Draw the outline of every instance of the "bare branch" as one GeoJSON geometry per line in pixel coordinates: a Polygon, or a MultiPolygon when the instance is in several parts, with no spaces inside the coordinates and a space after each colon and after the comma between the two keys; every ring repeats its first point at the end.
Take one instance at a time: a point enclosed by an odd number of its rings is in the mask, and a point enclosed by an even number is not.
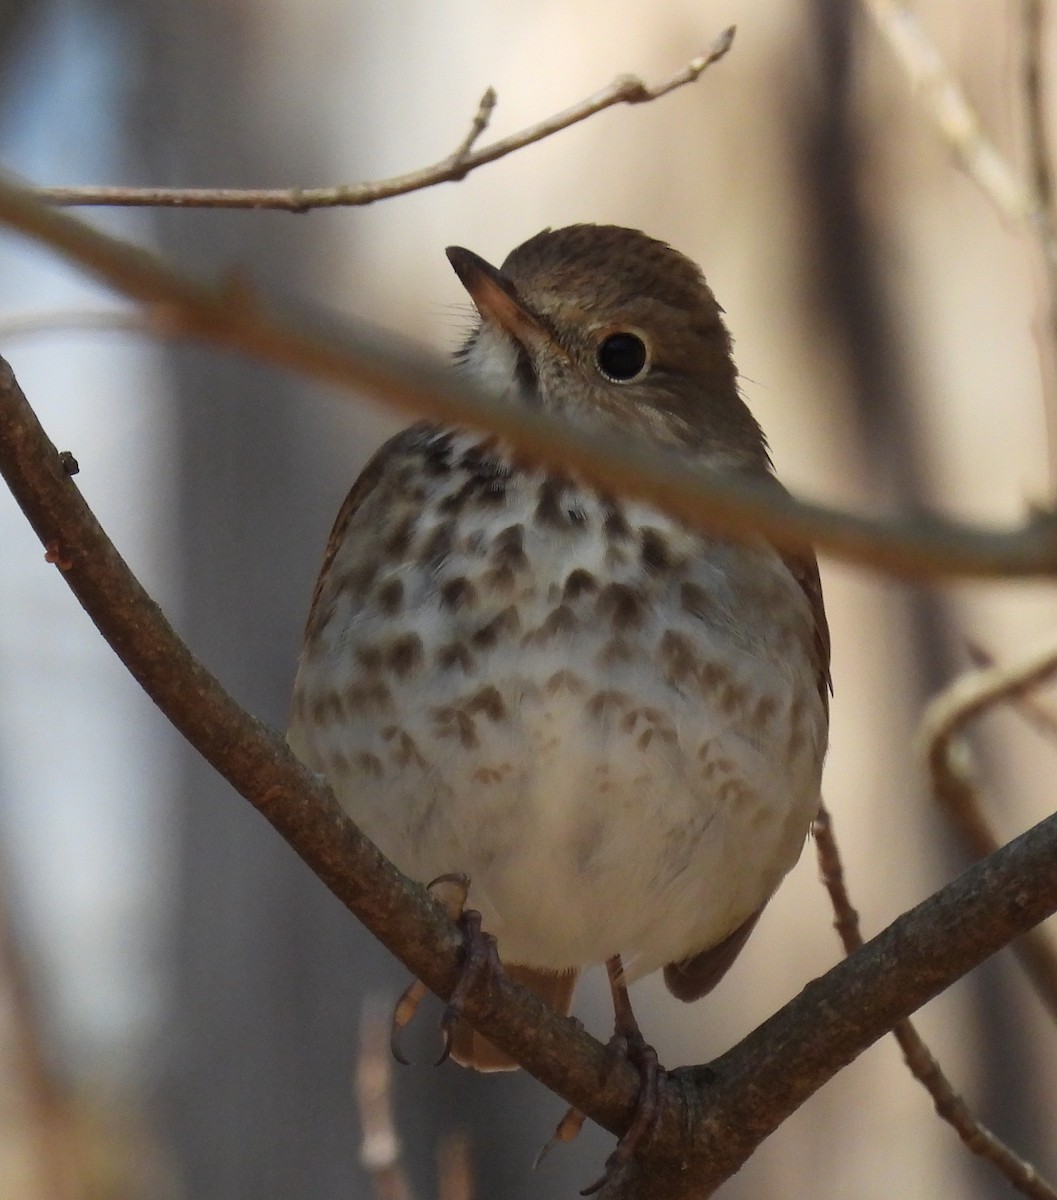
{"type": "MultiPolygon", "coordinates": [[[[1057,710],[1033,694],[1027,694],[1013,698],[1012,703],[1016,711],[1041,735],[1052,741],[1057,741],[1057,710]]],[[[977,667],[994,667],[996,659],[990,653],[977,643],[970,641],[965,644],[970,658],[977,667]]]]}
{"type": "Polygon", "coordinates": [[[812,547],[886,572],[917,576],[1023,577],[1057,575],[1057,513],[1033,511],[1020,527],[992,531],[923,513],[882,519],[861,516],[794,499],[772,481],[759,481],[691,466],[676,455],[613,436],[584,432],[548,414],[502,403],[421,350],[385,332],[362,325],[343,325],[301,306],[270,304],[241,284],[208,285],[189,278],[146,251],[43,205],[26,191],[0,179],[0,221],[47,244],[126,295],[148,306],[148,317],[158,335],[192,337],[361,391],[417,415],[495,432],[525,453],[546,463],[571,468],[589,482],[608,491],[638,497],[703,531],[750,539],[762,534],[784,549],[812,547]]]}
{"type": "Polygon", "coordinates": [[[487,128],[496,105],[498,98],[494,88],[488,87],[483,95],[470,128],[466,136],[449,158],[455,164],[461,164],[465,163],[473,147],[487,128]]]}
{"type": "Polygon", "coordinates": [[[1054,192],[1045,104],[1044,51],[1045,18],[1043,0],[1021,0],[1022,58],[1021,74],[1027,145],[1031,178],[1037,202],[1030,219],[1042,263],[1046,292],[1045,314],[1038,335],[1041,371],[1044,391],[1051,491],[1057,488],[1057,227],[1054,210],[1054,192]]]}
{"type": "Polygon", "coordinates": [[[389,1020],[380,1001],[374,997],[368,997],[361,1013],[358,1061],[355,1076],[355,1091],[363,1134],[360,1159],[372,1182],[375,1200],[412,1200],[412,1193],[403,1163],[402,1146],[393,1116],[392,1091],[392,1059],[389,1048],[389,1020]]]}
{"type": "Polygon", "coordinates": [[[1022,30],[1022,78],[1031,178],[1022,178],[987,133],[956,78],[904,0],[862,0],[943,139],[951,147],[960,165],[1006,220],[1026,226],[1036,242],[1042,262],[1047,294],[1046,315],[1039,336],[1040,366],[1043,380],[1051,488],[1057,471],[1057,228],[1043,98],[1043,32],[1044,6],[1041,0],[1021,0],[1022,30]]]}
{"type": "MultiPolygon", "coordinates": [[[[0,360],[0,471],[64,579],[122,661],[178,730],[264,816],[340,900],[419,978],[446,999],[458,980],[460,934],[426,890],[403,877],[348,819],[323,783],[292,756],[282,739],[244,712],[184,646],[105,535],[29,407],[6,363],[0,360]]],[[[1017,935],[1057,910],[1057,818],[1052,816],[895,922],[851,959],[838,965],[716,1062],[714,1078],[697,1090],[683,1080],[664,1083],[658,1123],[646,1151],[627,1168],[626,1196],[635,1200],[682,1200],[711,1194],[792,1111],[885,1031],[1017,935]]],[[[633,1119],[640,1083],[636,1069],[612,1057],[573,1020],[559,1016],[508,977],[489,975],[476,981],[463,998],[466,1017],[550,1089],[613,1133],[622,1133],[633,1119]]]]}
{"type": "MultiPolygon", "coordinates": [[[[973,756],[964,735],[967,724],[999,704],[1022,697],[1057,672],[1057,639],[1051,639],[1023,660],[1006,667],[986,667],[964,674],[930,702],[921,721],[919,740],[925,751],[935,797],[973,857],[983,860],[1001,845],[987,818],[975,774],[973,756]]],[[[1043,930],[1034,930],[1015,941],[1012,948],[1044,1005],[1057,1018],[1057,948],[1043,930]]]]}
{"type": "MultiPolygon", "coordinates": [[[[911,1021],[907,1019],[896,1024],[892,1031],[902,1050],[907,1066],[932,1097],[937,1113],[954,1128],[969,1150],[994,1164],[1015,1188],[1035,1200],[1057,1200],[1057,1191],[1041,1177],[1032,1165],[1025,1162],[980,1122],[951,1084],[911,1021]]],[[[852,955],[863,946],[858,915],[850,902],[838,845],[829,813],[823,805],[812,827],[821,878],[829,894],[835,917],[834,923],[847,956],[852,955]]]]}
{"type": "Polygon", "coordinates": [[[1034,218],[1039,208],[1039,200],[1030,187],[1016,172],[985,132],[979,119],[955,77],[909,7],[901,0],[861,0],[890,47],[940,134],[954,152],[962,168],[1007,219],[1018,221],[1034,218]]]}
{"type": "Polygon", "coordinates": [[[32,1192],[50,1200],[72,1200],[82,1194],[83,1151],[75,1114],[74,1098],[56,1077],[50,1061],[51,1047],[41,1020],[41,1006],[31,978],[31,970],[17,932],[9,896],[3,890],[10,873],[0,873],[0,995],[5,1013],[7,1066],[10,1071],[16,1105],[24,1111],[24,1124],[20,1132],[30,1152],[32,1192]]]}
{"type": "Polygon", "coordinates": [[[732,25],[717,37],[710,48],[668,79],[650,87],[636,76],[622,75],[597,93],[536,124],[475,151],[471,149],[486,128],[497,97],[491,87],[485,92],[469,133],[450,155],[429,167],[384,180],[357,185],[320,188],[255,189],[201,188],[61,187],[33,189],[36,197],[57,206],[148,206],[271,209],[300,213],[321,208],[361,206],[463,178],[473,170],[549,137],[616,105],[650,102],[697,80],[707,68],[725,56],[733,42],[735,29],[732,25]]]}
{"type": "Polygon", "coordinates": [[[448,1136],[441,1140],[438,1146],[438,1200],[473,1200],[474,1181],[470,1140],[464,1133],[457,1133],[448,1136]]]}
{"type": "Polygon", "coordinates": [[[141,311],[72,309],[68,310],[55,309],[38,312],[19,313],[0,318],[0,344],[24,338],[61,332],[126,332],[144,335],[152,333],[152,326],[149,320],[141,311]]]}

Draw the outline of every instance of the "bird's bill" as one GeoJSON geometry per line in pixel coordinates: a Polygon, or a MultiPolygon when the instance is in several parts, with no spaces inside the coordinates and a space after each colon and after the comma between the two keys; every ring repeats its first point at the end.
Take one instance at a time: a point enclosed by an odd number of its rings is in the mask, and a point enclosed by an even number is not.
{"type": "Polygon", "coordinates": [[[527,348],[537,348],[544,343],[552,343],[553,339],[544,324],[525,307],[518,298],[512,284],[495,267],[473,252],[462,247],[452,246],[446,249],[447,256],[460,281],[466,289],[483,319],[497,326],[527,348]]]}

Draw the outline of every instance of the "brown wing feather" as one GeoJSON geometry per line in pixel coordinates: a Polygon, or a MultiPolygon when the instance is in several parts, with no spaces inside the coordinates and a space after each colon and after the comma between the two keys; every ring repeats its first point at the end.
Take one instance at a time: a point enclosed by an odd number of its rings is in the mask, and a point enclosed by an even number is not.
{"type": "Polygon", "coordinates": [[[306,642],[314,635],[320,612],[320,600],[336,554],[345,540],[350,521],[367,498],[380,486],[394,484],[390,468],[393,460],[415,449],[434,428],[426,423],[418,423],[391,437],[375,452],[353,484],[337,514],[325,547],[322,562],[313,593],[304,637],[306,642]]]}
{"type": "MultiPolygon", "coordinates": [[[[688,1002],[701,998],[714,988],[736,959],[766,906],[766,902],[720,943],[680,962],[670,964],[664,968],[664,978],[669,991],[679,999],[688,1002]]],[[[783,554],[783,561],[807,598],[814,620],[814,652],[818,691],[827,715],[832,685],[830,669],[831,643],[817,562],[813,553],[783,554]]]]}
{"type": "Polygon", "coordinates": [[[825,609],[817,561],[813,554],[783,554],[783,561],[802,590],[809,603],[814,619],[815,630],[814,645],[819,693],[828,716],[830,695],[833,689],[830,669],[831,649],[830,634],[825,609]]]}
{"type": "Polygon", "coordinates": [[[664,977],[667,988],[675,997],[685,1002],[692,1002],[706,995],[717,985],[736,959],[766,906],[762,906],[720,943],[685,960],[664,967],[664,977]]]}

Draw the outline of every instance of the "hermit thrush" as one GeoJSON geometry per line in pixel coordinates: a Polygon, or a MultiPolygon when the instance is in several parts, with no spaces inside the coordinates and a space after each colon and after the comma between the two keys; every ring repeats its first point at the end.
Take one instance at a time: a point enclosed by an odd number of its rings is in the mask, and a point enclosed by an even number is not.
{"type": "MultiPolygon", "coordinates": [[[[419,423],[385,444],[355,483],[334,525],[312,603],[294,696],[291,743],[307,764],[324,774],[354,820],[405,873],[424,882],[456,871],[470,877],[468,903],[481,914],[508,969],[564,1013],[580,969],[607,961],[617,1000],[624,983],[663,968],[668,988],[683,1001],[705,995],[730,966],[778,883],[795,862],[817,809],[828,724],[829,640],[814,557],[784,554],[762,539],[736,543],[700,534],[644,503],[605,494],[566,474],[528,463],[493,436],[419,423]]],[[[456,356],[461,369],[511,404],[541,407],[577,427],[650,442],[692,464],[773,481],[764,435],[741,398],[722,312],[697,266],[667,245],[627,228],[583,225],[540,233],[513,251],[498,271],[465,248],[447,254],[481,318],[456,356]]],[[[465,1026],[454,1033],[453,1057],[483,1070],[515,1065],[465,1026]]]]}

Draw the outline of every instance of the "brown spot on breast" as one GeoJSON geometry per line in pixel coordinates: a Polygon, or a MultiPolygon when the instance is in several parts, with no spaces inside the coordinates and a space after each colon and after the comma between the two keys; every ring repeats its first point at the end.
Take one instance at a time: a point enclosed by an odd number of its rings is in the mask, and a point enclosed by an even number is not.
{"type": "Polygon", "coordinates": [[[467,674],[472,673],[475,667],[475,659],[467,646],[461,642],[451,642],[439,648],[436,657],[438,666],[443,669],[452,669],[457,667],[467,674]]]}
{"type": "Polygon", "coordinates": [[[457,738],[464,748],[477,748],[479,741],[473,719],[464,708],[450,705],[434,708],[433,713],[436,736],[443,738],[457,738]]]}
{"type": "Polygon", "coordinates": [[[516,581],[514,572],[507,564],[485,571],[482,581],[486,587],[496,592],[507,593],[513,591],[516,581]]]}
{"type": "Polygon", "coordinates": [[[565,494],[569,486],[568,480],[548,474],[540,485],[537,496],[537,505],[535,511],[536,520],[541,524],[554,529],[565,530],[578,526],[583,526],[586,520],[586,515],[579,507],[566,503],[565,494]]]}
{"type": "Polygon", "coordinates": [[[556,528],[564,528],[567,523],[566,516],[561,504],[561,500],[564,492],[564,486],[555,478],[548,476],[540,486],[537,495],[537,504],[535,512],[536,519],[542,524],[556,528]]]}
{"type": "Polygon", "coordinates": [[[418,555],[419,560],[426,566],[435,570],[451,553],[456,530],[456,523],[452,520],[447,520],[439,523],[430,531],[418,555]]]}
{"type": "Polygon", "coordinates": [[[329,691],[315,696],[310,705],[311,716],[314,723],[320,726],[324,726],[341,719],[345,715],[341,696],[335,691],[329,691]]]}
{"type": "Polygon", "coordinates": [[[477,630],[472,636],[473,645],[482,649],[493,648],[501,638],[510,638],[520,631],[520,619],[517,608],[510,604],[495,617],[477,630]]]}
{"type": "Polygon", "coordinates": [[[718,609],[707,589],[695,583],[685,582],[680,586],[680,601],[683,611],[696,618],[707,621],[714,621],[718,614],[718,609]]]}
{"type": "Polygon", "coordinates": [[[339,777],[347,777],[351,771],[351,767],[348,759],[342,752],[337,752],[330,757],[330,767],[333,774],[339,777]]]}
{"type": "Polygon", "coordinates": [[[707,693],[714,692],[727,684],[730,678],[730,673],[726,666],[720,662],[710,658],[702,664],[699,674],[699,681],[703,692],[707,693]]]}
{"type": "Polygon", "coordinates": [[[381,669],[382,665],[382,650],[375,644],[361,644],[356,647],[354,652],[357,663],[366,671],[371,672],[381,669]]]}
{"type": "Polygon", "coordinates": [[[529,565],[524,549],[524,527],[520,523],[508,527],[499,533],[492,542],[491,558],[496,567],[504,567],[514,570],[521,570],[529,565]]]}
{"type": "Polygon", "coordinates": [[[465,708],[468,713],[481,712],[494,722],[502,721],[507,715],[506,706],[497,688],[490,685],[481,689],[465,703],[465,708]]]}
{"type": "Polygon", "coordinates": [[[574,601],[583,595],[597,591],[599,585],[594,576],[584,568],[578,568],[570,572],[565,582],[562,597],[565,601],[574,601]]]}
{"type": "Polygon", "coordinates": [[[363,773],[376,777],[382,777],[384,769],[382,761],[375,754],[367,752],[362,752],[356,756],[356,765],[363,773]]]}
{"type": "Polygon", "coordinates": [[[597,693],[586,703],[586,712],[593,717],[616,716],[618,712],[622,711],[627,708],[630,703],[629,697],[624,693],[614,689],[607,689],[597,693]]]}
{"type": "Polygon", "coordinates": [[[494,768],[488,767],[481,767],[474,771],[471,778],[475,782],[485,784],[495,784],[501,782],[503,778],[502,772],[494,768]]]}
{"type": "Polygon", "coordinates": [[[611,621],[615,629],[622,630],[639,628],[643,624],[645,607],[643,596],[639,590],[623,583],[612,583],[601,589],[596,604],[596,611],[600,617],[611,621]]]}
{"type": "Polygon", "coordinates": [[[383,659],[386,666],[399,678],[406,678],[421,667],[424,657],[422,640],[416,633],[406,633],[392,640],[383,650],[383,659]]]}
{"type": "Polygon", "coordinates": [[[390,578],[379,587],[376,594],[376,599],[379,606],[384,613],[391,616],[396,615],[401,609],[403,604],[404,588],[403,582],[398,578],[390,578]]]}
{"type": "Polygon", "coordinates": [[[456,517],[463,512],[473,498],[478,488],[478,483],[473,477],[463,482],[458,489],[443,498],[438,506],[441,511],[456,517]]]}
{"type": "Polygon", "coordinates": [[[756,800],[755,795],[741,779],[729,779],[718,787],[718,797],[721,802],[732,807],[743,807],[756,800]]]}
{"type": "Polygon", "coordinates": [[[403,517],[384,543],[384,551],[387,558],[402,559],[406,557],[415,530],[416,516],[413,514],[403,517]]]}
{"type": "Polygon", "coordinates": [[[731,681],[722,690],[718,699],[719,707],[727,714],[733,716],[739,715],[747,708],[750,698],[750,693],[747,687],[731,681]]]}
{"type": "Polygon", "coordinates": [[[473,584],[466,577],[460,576],[446,582],[440,589],[440,598],[442,606],[449,611],[457,611],[474,607],[477,599],[476,590],[473,584]]]}
{"type": "Polygon", "coordinates": [[[599,653],[597,661],[601,666],[609,666],[632,661],[634,654],[632,647],[627,641],[619,637],[615,637],[607,642],[599,653]]]}
{"type": "Polygon", "coordinates": [[[559,670],[550,676],[544,684],[544,692],[549,695],[553,695],[565,690],[574,695],[582,695],[586,690],[587,686],[585,682],[580,676],[569,670],[559,670]]]}
{"type": "Polygon", "coordinates": [[[405,731],[400,730],[396,739],[396,744],[390,753],[397,766],[404,767],[413,764],[421,768],[428,768],[428,763],[420,751],[413,737],[405,731]]]}
{"type": "Polygon", "coordinates": [[[647,527],[642,529],[641,540],[641,562],[644,569],[652,574],[669,570],[676,564],[667,537],[658,529],[651,527],[647,527]]]}
{"type": "Polygon", "coordinates": [[[572,610],[566,605],[559,605],[545,620],[538,628],[524,635],[522,639],[522,645],[540,645],[556,637],[570,633],[576,628],[579,622],[572,610]]]}
{"type": "Polygon", "coordinates": [[[378,679],[349,685],[344,691],[344,702],[350,713],[389,711],[392,707],[392,695],[387,685],[378,679]]]}
{"type": "Polygon", "coordinates": [[[682,684],[693,678],[698,672],[699,661],[696,650],[690,639],[669,629],[662,637],[659,648],[661,658],[664,664],[666,677],[669,682],[676,685],[682,684]]]}
{"type": "Polygon", "coordinates": [[[765,695],[758,700],[749,719],[752,727],[756,730],[762,732],[770,723],[776,714],[778,707],[777,701],[773,696],[765,695]]]}
{"type": "Polygon", "coordinates": [[[605,516],[603,526],[604,533],[607,539],[612,542],[627,541],[631,536],[631,528],[621,508],[610,502],[604,508],[605,516]]]}
{"type": "Polygon", "coordinates": [[[430,441],[424,448],[421,454],[420,461],[421,469],[429,476],[436,478],[448,475],[451,470],[451,435],[445,435],[430,441]]]}

